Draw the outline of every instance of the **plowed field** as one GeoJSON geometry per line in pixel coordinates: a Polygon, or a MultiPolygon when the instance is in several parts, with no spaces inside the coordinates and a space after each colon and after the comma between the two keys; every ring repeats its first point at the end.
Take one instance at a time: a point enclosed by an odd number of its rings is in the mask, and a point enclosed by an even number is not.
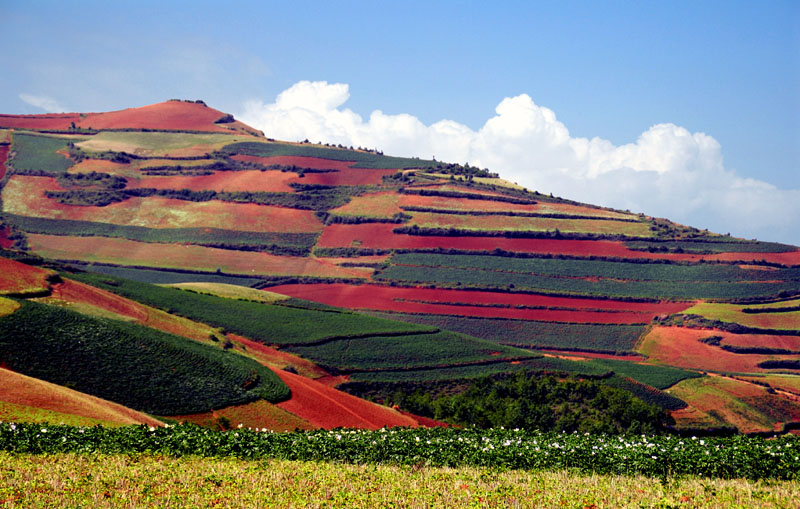
{"type": "Polygon", "coordinates": [[[348,168],[346,169],[339,169],[334,172],[316,173],[306,173],[302,178],[298,176],[293,181],[300,184],[335,186],[379,185],[382,181],[382,177],[396,173],[396,170],[390,169],[358,169],[348,168]]]}
{"type": "Polygon", "coordinates": [[[620,235],[626,235],[638,237],[644,237],[652,235],[648,224],[641,222],[628,222],[607,220],[579,219],[563,219],[544,217],[531,217],[492,215],[468,215],[419,212],[410,212],[412,218],[409,224],[425,228],[446,228],[450,227],[459,229],[497,231],[551,231],[558,230],[563,233],[586,233],[620,235]]]}
{"type": "Polygon", "coordinates": [[[232,159],[247,162],[257,163],[268,167],[273,165],[290,166],[294,165],[300,168],[319,169],[326,170],[324,169],[346,170],[350,168],[355,162],[331,160],[313,157],[295,156],[280,156],[262,157],[238,154],[231,157],[232,159]]]}
{"type": "Polygon", "coordinates": [[[237,192],[294,192],[293,188],[288,185],[296,176],[294,173],[273,170],[269,171],[218,171],[210,175],[188,176],[143,176],[139,178],[128,180],[128,188],[183,189],[189,189],[195,191],[207,190],[237,192]]]}
{"type": "Polygon", "coordinates": [[[60,114],[48,113],[50,114],[30,115],[10,115],[4,114],[0,115],[0,127],[46,130],[54,129],[59,130],[64,130],[68,129],[71,123],[80,121],[80,114],[76,113],[70,113],[60,114]]]}
{"type": "Polygon", "coordinates": [[[225,273],[255,275],[302,275],[320,277],[366,278],[372,273],[372,269],[339,267],[321,260],[309,258],[278,256],[260,252],[233,251],[189,245],[146,243],[121,239],[100,237],[79,237],[30,234],[29,239],[31,249],[43,256],[56,259],[103,263],[118,265],[177,269],[207,272],[214,272],[218,269],[225,273]]]}
{"type": "Polygon", "coordinates": [[[289,400],[278,404],[279,407],[307,421],[313,426],[328,429],[339,427],[346,427],[366,429],[376,429],[395,426],[416,427],[420,424],[413,418],[402,414],[390,408],[381,406],[342,392],[310,379],[281,370],[275,370],[276,374],[289,386],[292,395],[289,400]]]}
{"type": "Polygon", "coordinates": [[[659,314],[671,314],[684,309],[688,304],[671,302],[657,303],[636,303],[596,299],[573,299],[538,295],[452,290],[446,290],[365,285],[327,284],[310,284],[306,285],[283,285],[269,288],[270,291],[344,308],[416,313],[501,318],[578,323],[616,323],[623,324],[646,323],[659,314]],[[559,309],[521,309],[515,306],[546,307],[559,309]]]}
{"type": "Polygon", "coordinates": [[[713,346],[699,341],[710,336],[721,336],[724,345],[732,334],[717,330],[706,330],[659,326],[653,328],[649,334],[643,339],[637,350],[648,357],[651,362],[672,366],[697,370],[736,373],[761,372],[769,372],[757,365],[765,360],[796,359],[798,356],[786,355],[740,354],[726,351],[717,346],[713,346]]]}
{"type": "Polygon", "coordinates": [[[102,207],[63,204],[45,196],[44,192],[62,190],[55,179],[48,177],[35,177],[14,175],[7,183],[2,192],[4,203],[4,211],[22,216],[76,220],[153,228],[216,228],[240,231],[267,231],[281,233],[315,233],[321,231],[323,226],[313,211],[247,203],[235,203],[216,200],[196,202],[160,197],[132,198],[102,207]]]}
{"type": "MultiPolygon", "coordinates": [[[[73,117],[69,120],[74,122],[78,127],[97,129],[118,129],[122,128],[168,130],[186,130],[231,133],[230,127],[243,125],[239,123],[217,124],[213,123],[225,114],[201,104],[178,101],[167,101],[161,103],[140,107],[104,113],[89,113],[82,119],[79,115],[77,120],[73,117]]],[[[67,121],[66,127],[70,126],[67,121]]]]}
{"type": "Polygon", "coordinates": [[[10,145],[0,145],[0,180],[4,178],[7,170],[6,163],[8,154],[10,149],[10,145]]]}
{"type": "Polygon", "coordinates": [[[17,294],[28,294],[47,290],[49,286],[47,279],[55,273],[52,271],[31,266],[5,258],[0,258],[0,295],[17,294]]]}

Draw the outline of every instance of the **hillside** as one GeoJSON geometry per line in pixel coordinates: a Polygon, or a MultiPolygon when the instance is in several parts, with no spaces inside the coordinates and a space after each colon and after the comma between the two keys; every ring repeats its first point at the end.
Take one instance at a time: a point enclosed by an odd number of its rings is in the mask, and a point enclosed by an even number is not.
{"type": "MultiPolygon", "coordinates": [[[[198,101],[168,101],[160,104],[108,113],[44,115],[0,115],[0,179],[2,207],[0,294],[4,295],[0,330],[10,330],[16,314],[35,312],[119,335],[138,326],[161,341],[187,341],[279,371],[274,383],[290,387],[290,400],[233,397],[233,388],[216,404],[176,410],[171,415],[212,425],[228,422],[279,429],[346,426],[416,425],[426,421],[337,392],[387,401],[396,393],[422,389],[436,395],[461,390],[483,376],[505,379],[513,373],[571,375],[621,388],[670,412],[678,430],[701,431],[782,432],[800,426],[800,249],[794,246],[735,238],[628,211],[603,208],[520,188],[485,169],[431,160],[385,156],[376,150],[276,141],[198,101]]],[[[10,365],[12,350],[0,350],[0,365],[31,375],[53,371],[58,358],[40,357],[34,366],[10,365]]],[[[37,358],[33,346],[25,359],[37,358]]]]}

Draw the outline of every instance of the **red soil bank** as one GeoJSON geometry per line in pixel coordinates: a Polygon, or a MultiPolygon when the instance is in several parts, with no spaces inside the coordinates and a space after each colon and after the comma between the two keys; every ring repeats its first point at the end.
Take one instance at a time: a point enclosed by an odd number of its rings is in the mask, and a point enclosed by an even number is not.
{"type": "Polygon", "coordinates": [[[225,191],[235,192],[239,191],[264,192],[295,192],[288,184],[297,176],[293,173],[277,171],[219,171],[210,175],[188,176],[144,176],[138,179],[128,179],[127,188],[184,189],[189,189],[194,191],[211,190],[220,192],[225,191]]]}
{"type": "Polygon", "coordinates": [[[4,258],[0,258],[0,294],[5,294],[26,293],[46,290],[48,287],[47,279],[52,273],[51,271],[31,266],[12,260],[4,258]]]}
{"type": "Polygon", "coordinates": [[[513,252],[521,252],[545,254],[560,254],[584,257],[594,256],[614,258],[689,261],[711,260],[748,262],[761,260],[788,265],[800,265],[800,250],[784,253],[723,253],[708,255],[701,255],[681,253],[654,253],[632,250],[619,241],[597,240],[535,239],[496,237],[473,237],[423,236],[399,234],[392,233],[398,225],[379,223],[365,223],[363,224],[334,224],[326,227],[318,242],[318,247],[359,247],[369,249],[423,249],[448,248],[471,251],[490,251],[497,248],[513,252]]]}
{"type": "Polygon", "coordinates": [[[383,427],[404,426],[416,427],[420,425],[416,419],[402,414],[392,409],[375,404],[337,390],[310,379],[281,370],[273,370],[289,386],[292,395],[289,400],[278,404],[279,407],[307,421],[313,426],[328,429],[339,427],[370,429],[378,429],[383,427]]]}
{"type": "Polygon", "coordinates": [[[104,113],[90,113],[74,122],[78,127],[98,129],[132,128],[137,129],[189,130],[230,133],[229,127],[243,127],[241,123],[237,122],[224,124],[213,123],[226,114],[202,104],[179,101],[167,101],[161,103],[140,107],[104,113]]]}
{"type": "Polygon", "coordinates": [[[31,115],[8,115],[4,114],[0,115],[0,127],[45,130],[67,130],[72,122],[78,123],[81,120],[80,113],[54,114],[31,115]]]}
{"type": "Polygon", "coordinates": [[[295,284],[270,287],[270,291],[339,307],[429,314],[442,314],[477,317],[512,318],[528,320],[580,323],[616,323],[623,324],[646,323],[658,314],[672,314],[687,308],[691,304],[671,302],[651,303],[639,303],[594,299],[579,299],[512,293],[416,288],[405,288],[369,285],[323,284],[295,284]],[[537,309],[518,309],[513,307],[518,305],[569,308],[561,310],[537,309]],[[473,305],[456,305],[453,303],[466,304],[506,304],[512,307],[485,307],[473,305]],[[603,309],[608,311],[592,311],[592,309],[603,309]]]}
{"type": "Polygon", "coordinates": [[[720,343],[724,345],[743,347],[761,347],[788,350],[800,353],[800,336],[785,336],[752,334],[731,334],[725,336],[724,340],[720,343]]]}
{"type": "Polygon", "coordinates": [[[4,228],[0,228],[0,247],[6,249],[10,249],[13,245],[13,241],[7,237],[10,235],[10,229],[6,227],[2,227],[4,228]]]}
{"type": "Polygon", "coordinates": [[[76,281],[65,279],[62,283],[52,284],[52,297],[71,303],[85,303],[135,320],[140,323],[146,323],[149,314],[146,308],[140,304],[107,291],[76,281]]]}
{"type": "Polygon", "coordinates": [[[7,170],[6,163],[8,154],[10,150],[10,145],[0,145],[0,179],[4,178],[7,170]]]}

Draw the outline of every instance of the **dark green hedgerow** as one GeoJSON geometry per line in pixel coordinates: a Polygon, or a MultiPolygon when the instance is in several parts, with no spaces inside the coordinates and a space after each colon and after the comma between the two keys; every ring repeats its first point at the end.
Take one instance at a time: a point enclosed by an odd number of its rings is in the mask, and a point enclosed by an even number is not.
{"type": "Polygon", "coordinates": [[[362,464],[387,464],[445,466],[449,467],[470,466],[504,469],[545,470],[572,469],[586,473],[640,475],[666,478],[672,476],[697,476],[718,478],[779,479],[797,480],[800,476],[800,438],[789,435],[769,440],[738,435],[726,437],[690,438],[675,436],[620,435],[616,436],[528,431],[520,429],[434,428],[363,430],[323,430],[287,433],[268,433],[244,429],[219,432],[188,425],[163,428],[139,426],[117,428],[57,426],[1,423],[0,428],[0,449],[20,453],[48,454],[63,453],[94,454],[159,454],[173,456],[237,457],[244,459],[260,459],[273,458],[308,461],[329,461],[362,464]]]}
{"type": "Polygon", "coordinates": [[[230,299],[141,283],[103,275],[84,273],[69,276],[79,280],[124,296],[168,311],[195,320],[215,326],[267,344],[284,345],[310,344],[327,341],[337,338],[344,338],[383,334],[425,332],[433,328],[341,311],[326,311],[274,305],[230,299]]]}
{"type": "Polygon", "coordinates": [[[158,415],[170,415],[195,413],[256,400],[262,398],[275,402],[289,398],[289,389],[271,370],[241,355],[135,324],[87,316],[63,308],[22,301],[22,307],[13,314],[0,318],[0,358],[9,369],[119,403],[135,409],[158,415]]]}

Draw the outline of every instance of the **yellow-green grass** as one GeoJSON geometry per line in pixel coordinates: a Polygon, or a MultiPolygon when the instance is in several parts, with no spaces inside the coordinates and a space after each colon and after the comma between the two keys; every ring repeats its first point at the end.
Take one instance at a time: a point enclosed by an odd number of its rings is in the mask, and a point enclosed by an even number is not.
{"type": "Polygon", "coordinates": [[[757,383],[765,383],[774,389],[781,390],[795,394],[800,396],[800,375],[778,374],[768,374],[770,375],[743,377],[739,377],[742,379],[757,383]]]}
{"type": "Polygon", "coordinates": [[[217,228],[226,230],[289,233],[317,233],[322,231],[323,225],[313,211],[250,203],[237,203],[215,200],[196,202],[161,197],[133,198],[101,207],[96,207],[62,204],[43,195],[47,190],[56,191],[60,189],[55,180],[49,177],[38,177],[14,175],[6,184],[2,191],[3,211],[22,216],[52,219],[73,220],[152,228],[217,228]]]}
{"type": "Polygon", "coordinates": [[[435,508],[470,507],[694,507],[699,508],[740,507],[744,508],[795,507],[800,496],[800,483],[787,481],[714,480],[699,478],[660,479],[641,477],[578,474],[565,471],[548,472],[502,471],[478,468],[447,468],[356,465],[278,460],[246,461],[222,458],[168,457],[145,455],[84,455],[62,454],[41,456],[0,452],[0,499],[12,507],[319,507],[335,508],[416,507],[435,508]]]}
{"type": "Polygon", "coordinates": [[[359,268],[340,267],[319,259],[281,256],[260,252],[234,251],[200,246],[137,242],[118,238],[61,236],[38,234],[28,234],[28,241],[32,251],[47,258],[130,266],[213,272],[218,270],[224,273],[250,275],[299,275],[336,278],[368,278],[374,270],[370,268],[359,268]]]}
{"type": "Polygon", "coordinates": [[[8,130],[4,129],[0,129],[0,143],[11,143],[11,132],[8,130]]]}
{"type": "Polygon", "coordinates": [[[543,217],[500,216],[494,215],[479,216],[418,212],[408,212],[413,216],[408,225],[416,225],[423,228],[453,228],[471,230],[500,231],[552,231],[557,230],[563,233],[587,233],[621,235],[641,237],[648,237],[652,235],[648,224],[641,222],[628,222],[593,219],[562,219],[543,217]]]}
{"type": "MultiPolygon", "coordinates": [[[[169,156],[178,157],[207,154],[239,139],[237,135],[219,134],[203,134],[152,132],[117,132],[105,131],[97,134],[85,141],[77,144],[78,147],[90,152],[114,151],[119,152],[125,152],[143,156],[169,156]]],[[[250,137],[242,136],[242,139],[250,137]]]]}
{"type": "Polygon", "coordinates": [[[683,400],[689,405],[702,412],[718,418],[728,424],[734,426],[742,433],[780,431],[786,419],[800,420],[800,402],[782,395],[769,393],[766,387],[743,381],[721,376],[709,376],[701,378],[685,379],[666,391],[683,400]]]}
{"type": "Polygon", "coordinates": [[[260,302],[269,304],[288,299],[289,297],[281,294],[234,285],[221,283],[197,282],[189,282],[166,285],[162,285],[172,287],[225,298],[238,299],[260,302]]]}
{"type": "Polygon", "coordinates": [[[260,400],[248,404],[232,406],[206,413],[181,416],[170,416],[171,420],[182,422],[190,422],[205,427],[216,429],[222,429],[224,424],[233,428],[244,427],[258,429],[266,429],[277,432],[294,431],[298,429],[309,430],[314,428],[309,422],[275,405],[264,400],[260,400]]]}
{"type": "Polygon", "coordinates": [[[380,192],[355,197],[348,203],[340,207],[331,210],[331,214],[342,216],[360,216],[367,217],[388,218],[402,211],[399,206],[401,195],[393,192],[380,192]]]}
{"type": "MultiPolygon", "coordinates": [[[[473,177],[473,182],[488,185],[492,185],[517,190],[525,190],[525,188],[516,183],[501,178],[479,177],[473,177]]],[[[452,176],[449,174],[427,172],[421,173],[417,172],[421,175],[437,178],[448,179],[452,176]]],[[[465,181],[465,177],[457,175],[453,177],[455,181],[465,181]]]]}
{"type": "Polygon", "coordinates": [[[159,421],[145,414],[106,400],[41,380],[0,368],[0,421],[31,422],[48,422],[81,425],[92,425],[100,423],[115,426],[119,426],[143,423],[150,425],[161,425],[159,421]]]}
{"type": "Polygon", "coordinates": [[[20,305],[18,302],[5,298],[0,297],[0,317],[8,315],[19,309],[20,305]]]}
{"type": "Polygon", "coordinates": [[[753,305],[710,303],[699,303],[684,311],[685,314],[693,314],[702,316],[708,319],[736,323],[750,327],[784,330],[800,330],[800,311],[796,311],[765,313],[743,313],[742,308],[776,308],[796,306],[800,303],[800,298],[795,300],[765,305],[753,305]]]}

